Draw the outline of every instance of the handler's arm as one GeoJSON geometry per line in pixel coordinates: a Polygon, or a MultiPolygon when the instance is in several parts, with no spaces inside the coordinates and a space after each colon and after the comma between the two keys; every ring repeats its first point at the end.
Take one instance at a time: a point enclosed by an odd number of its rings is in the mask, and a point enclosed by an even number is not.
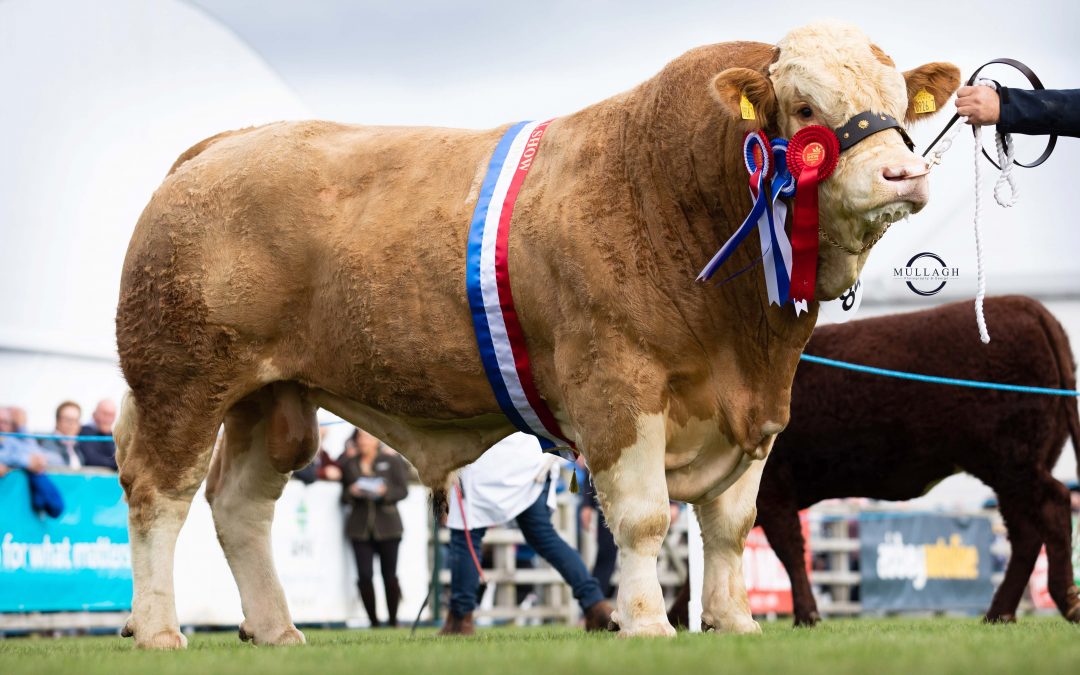
{"type": "Polygon", "coordinates": [[[1058,90],[1029,90],[1001,87],[999,91],[1000,101],[1000,118],[997,125],[998,131],[1005,133],[1036,134],[1053,134],[1076,137],[1080,137],[1080,89],[1058,90]]]}

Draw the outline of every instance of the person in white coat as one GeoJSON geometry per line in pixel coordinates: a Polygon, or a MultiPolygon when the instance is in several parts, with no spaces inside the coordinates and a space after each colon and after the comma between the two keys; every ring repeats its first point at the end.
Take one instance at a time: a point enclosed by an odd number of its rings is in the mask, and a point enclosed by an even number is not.
{"type": "Polygon", "coordinates": [[[460,471],[456,485],[451,488],[448,523],[451,533],[450,555],[451,579],[451,596],[448,617],[440,635],[470,635],[474,633],[473,613],[476,607],[479,584],[478,558],[486,528],[515,520],[529,545],[555,568],[572,587],[573,593],[585,614],[587,630],[606,630],[611,620],[612,607],[604,598],[597,580],[590,575],[579,554],[558,535],[550,521],[555,502],[554,475],[561,460],[552,455],[544,455],[535,437],[522,433],[516,433],[499,442],[473,463],[460,471]]]}

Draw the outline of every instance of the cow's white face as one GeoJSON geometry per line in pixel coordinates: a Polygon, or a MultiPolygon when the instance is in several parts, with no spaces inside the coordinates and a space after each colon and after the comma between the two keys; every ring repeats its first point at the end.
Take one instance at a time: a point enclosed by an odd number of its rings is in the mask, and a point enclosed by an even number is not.
{"type": "MultiPolygon", "coordinates": [[[[791,31],[777,46],[779,54],[766,75],[747,69],[728,69],[714,79],[715,94],[723,104],[745,94],[761,112],[762,124],[779,131],[782,137],[789,138],[802,128],[814,124],[836,129],[860,112],[887,113],[902,122],[911,122],[916,116],[908,98],[923,88],[933,95],[939,110],[959,85],[959,70],[951,64],[931,63],[901,74],[891,60],[856,27],[824,22],[791,31]]],[[[871,135],[841,154],[835,173],[820,185],[820,248],[816,298],[834,299],[856,281],[869,252],[869,245],[892,223],[922,209],[928,201],[926,163],[906,146],[898,131],[890,129],[871,135]]]]}

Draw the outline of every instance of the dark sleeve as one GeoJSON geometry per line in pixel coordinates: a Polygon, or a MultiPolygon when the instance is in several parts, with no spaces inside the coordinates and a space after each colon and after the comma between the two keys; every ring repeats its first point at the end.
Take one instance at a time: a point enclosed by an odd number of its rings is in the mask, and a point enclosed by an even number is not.
{"type": "Polygon", "coordinates": [[[292,479],[298,480],[307,485],[314,483],[317,479],[315,466],[313,462],[300,469],[293,472],[292,479]]]}
{"type": "Polygon", "coordinates": [[[404,461],[399,456],[391,456],[391,469],[388,474],[386,483],[387,489],[386,494],[381,497],[382,502],[386,504],[393,504],[406,498],[408,493],[408,472],[404,461]]]}
{"type": "Polygon", "coordinates": [[[340,499],[342,504],[351,504],[353,500],[352,495],[349,493],[348,488],[355,479],[350,470],[349,466],[345,461],[341,461],[340,466],[342,472],[340,480],[342,487],[342,491],[340,499]]]}
{"type": "Polygon", "coordinates": [[[1080,89],[1058,90],[1029,90],[1001,87],[999,91],[1000,103],[1000,114],[997,128],[1000,133],[1014,133],[1040,135],[1051,134],[1076,137],[1080,137],[1080,89]]]}

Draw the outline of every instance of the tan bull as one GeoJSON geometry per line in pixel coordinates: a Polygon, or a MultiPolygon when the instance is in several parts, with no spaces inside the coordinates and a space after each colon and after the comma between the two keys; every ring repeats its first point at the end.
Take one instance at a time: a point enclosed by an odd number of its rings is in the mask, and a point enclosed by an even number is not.
{"type": "MultiPolygon", "coordinates": [[[[468,227],[488,160],[505,128],[486,131],[355,126],[300,121],[215,135],[182,155],[137,223],[124,264],[116,337],[129,389],[117,433],[121,480],[128,498],[134,581],[133,610],[126,631],[141,647],[184,647],[175,614],[172,570],[175,542],[193,495],[204,478],[220,541],[239,587],[245,619],[240,633],[260,644],[301,644],[271,559],[270,531],[275,504],[291,471],[306,464],[317,449],[316,409],[323,407],[370,431],[407,455],[426,484],[441,491],[451,471],[474,460],[514,428],[500,412],[481,365],[466,296],[465,256],[468,227]],[[217,431],[224,422],[224,441],[210,462],[217,431]]],[[[706,550],[703,624],[721,631],[756,632],[742,580],[741,557],[764,460],[788,418],[792,377],[817,315],[769,305],[761,274],[746,274],[720,287],[695,283],[694,277],[751,206],[739,147],[745,130],[762,125],[771,136],[788,137],[806,124],[836,127],[861,110],[881,111],[911,121],[910,96],[925,88],[941,107],[959,84],[956,67],[934,62],[903,74],[857,29],[829,24],[795,30],[776,46],[745,41],[693,49],[638,87],[551,123],[514,211],[509,243],[512,289],[540,392],[588,462],[622,556],[617,618],[623,635],[672,635],[656,574],[656,556],[669,524],[668,498],[696,503],[706,550]],[[755,104],[756,121],[739,119],[739,97],[744,94],[755,104]]],[[[888,130],[843,153],[836,174],[822,185],[822,235],[858,252],[822,246],[816,296],[832,299],[853,283],[878,231],[927,202],[923,164],[888,130]]],[[[756,257],[748,246],[731,261],[737,269],[756,257]]]]}

